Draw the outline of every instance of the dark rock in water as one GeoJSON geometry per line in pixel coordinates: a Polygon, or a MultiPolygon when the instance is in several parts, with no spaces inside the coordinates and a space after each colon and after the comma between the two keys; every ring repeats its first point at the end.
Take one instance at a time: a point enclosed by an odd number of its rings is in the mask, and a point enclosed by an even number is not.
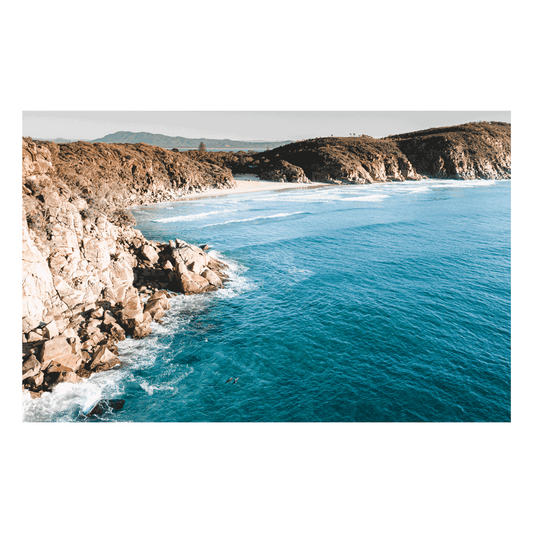
{"type": "Polygon", "coordinates": [[[120,411],[123,407],[126,400],[120,399],[116,400],[110,399],[104,399],[97,402],[85,416],[88,417],[96,416],[100,416],[107,412],[120,411]]]}
{"type": "Polygon", "coordinates": [[[209,245],[207,244],[203,244],[205,245],[201,245],[200,248],[204,251],[205,251],[209,250],[209,245]]]}

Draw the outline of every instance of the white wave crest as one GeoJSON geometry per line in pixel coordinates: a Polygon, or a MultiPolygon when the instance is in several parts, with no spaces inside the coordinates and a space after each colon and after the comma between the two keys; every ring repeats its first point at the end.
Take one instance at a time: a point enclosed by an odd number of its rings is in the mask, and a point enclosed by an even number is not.
{"type": "Polygon", "coordinates": [[[379,194],[374,194],[374,195],[343,198],[340,200],[345,201],[351,201],[372,202],[377,202],[390,197],[389,195],[379,194]]]}
{"type": "Polygon", "coordinates": [[[442,182],[431,184],[431,188],[435,189],[438,188],[468,188],[488,186],[492,186],[496,184],[496,180],[450,180],[446,182],[442,182]]]}
{"type": "Polygon", "coordinates": [[[198,220],[212,216],[217,215],[229,213],[237,211],[238,210],[234,210],[227,209],[225,210],[213,211],[209,212],[193,214],[189,215],[181,215],[173,217],[156,219],[152,220],[152,222],[165,223],[169,223],[181,221],[189,221],[198,220]]]}
{"type": "Polygon", "coordinates": [[[408,193],[409,194],[414,194],[422,192],[426,192],[431,190],[431,187],[427,186],[423,187],[418,187],[410,189],[405,189],[408,193]]]}
{"type": "Polygon", "coordinates": [[[305,213],[302,211],[291,213],[280,213],[273,215],[253,217],[253,218],[231,220],[223,222],[205,225],[201,227],[208,227],[224,225],[235,223],[240,223],[254,221],[259,220],[263,220],[277,218],[286,217],[305,213]]]}

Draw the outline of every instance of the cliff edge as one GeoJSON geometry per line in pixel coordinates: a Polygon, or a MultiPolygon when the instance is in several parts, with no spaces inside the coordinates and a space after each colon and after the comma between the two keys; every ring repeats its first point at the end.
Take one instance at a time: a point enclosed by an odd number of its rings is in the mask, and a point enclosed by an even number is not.
{"type": "Polygon", "coordinates": [[[121,364],[116,343],[129,335],[139,339],[151,333],[150,323],[163,317],[169,306],[169,299],[176,293],[191,294],[219,289],[227,278],[224,265],[199,248],[178,239],[163,243],[149,242],[141,233],[130,226],[134,221],[124,206],[172,198],[184,192],[210,186],[232,187],[232,175],[219,167],[193,162],[182,156],[155,147],[94,145],[87,143],[59,145],[22,139],[23,202],[22,223],[22,279],[23,387],[35,396],[63,381],[76,382],[90,374],[121,364]]]}

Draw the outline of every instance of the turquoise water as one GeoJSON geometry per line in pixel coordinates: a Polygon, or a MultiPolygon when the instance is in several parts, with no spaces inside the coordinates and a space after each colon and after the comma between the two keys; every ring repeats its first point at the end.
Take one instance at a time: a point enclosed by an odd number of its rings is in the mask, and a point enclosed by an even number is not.
{"type": "Polygon", "coordinates": [[[100,398],[125,398],[124,410],[102,417],[111,421],[354,422],[467,422],[510,421],[510,181],[426,181],[240,194],[138,208],[134,212],[139,228],[148,239],[164,241],[177,237],[196,244],[210,244],[213,255],[229,263],[232,280],[223,290],[205,295],[172,298],[172,308],[152,335],[140,341],[128,339],[119,345],[125,365],[121,368],[93,376],[80,385],[63,384],[36,401],[24,397],[24,419],[70,421],[100,398]]]}

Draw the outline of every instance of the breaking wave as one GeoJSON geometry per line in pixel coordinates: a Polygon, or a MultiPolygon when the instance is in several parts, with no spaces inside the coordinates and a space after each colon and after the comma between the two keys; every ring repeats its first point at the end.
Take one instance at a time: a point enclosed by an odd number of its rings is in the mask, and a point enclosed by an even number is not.
{"type": "Polygon", "coordinates": [[[152,222],[163,223],[169,223],[181,221],[189,221],[198,220],[212,216],[217,215],[234,212],[238,210],[233,209],[233,210],[226,209],[226,210],[206,212],[207,213],[200,213],[188,215],[182,215],[173,217],[165,218],[161,218],[152,220],[152,222]]]}
{"type": "Polygon", "coordinates": [[[365,196],[352,197],[344,198],[340,199],[343,201],[352,201],[373,202],[377,202],[389,197],[389,195],[377,194],[373,195],[365,196]]]}
{"type": "Polygon", "coordinates": [[[303,211],[300,211],[292,213],[282,213],[266,216],[262,216],[244,219],[238,219],[217,223],[205,225],[201,227],[208,227],[224,225],[236,223],[250,222],[252,221],[279,218],[287,217],[306,213],[303,211]]]}

